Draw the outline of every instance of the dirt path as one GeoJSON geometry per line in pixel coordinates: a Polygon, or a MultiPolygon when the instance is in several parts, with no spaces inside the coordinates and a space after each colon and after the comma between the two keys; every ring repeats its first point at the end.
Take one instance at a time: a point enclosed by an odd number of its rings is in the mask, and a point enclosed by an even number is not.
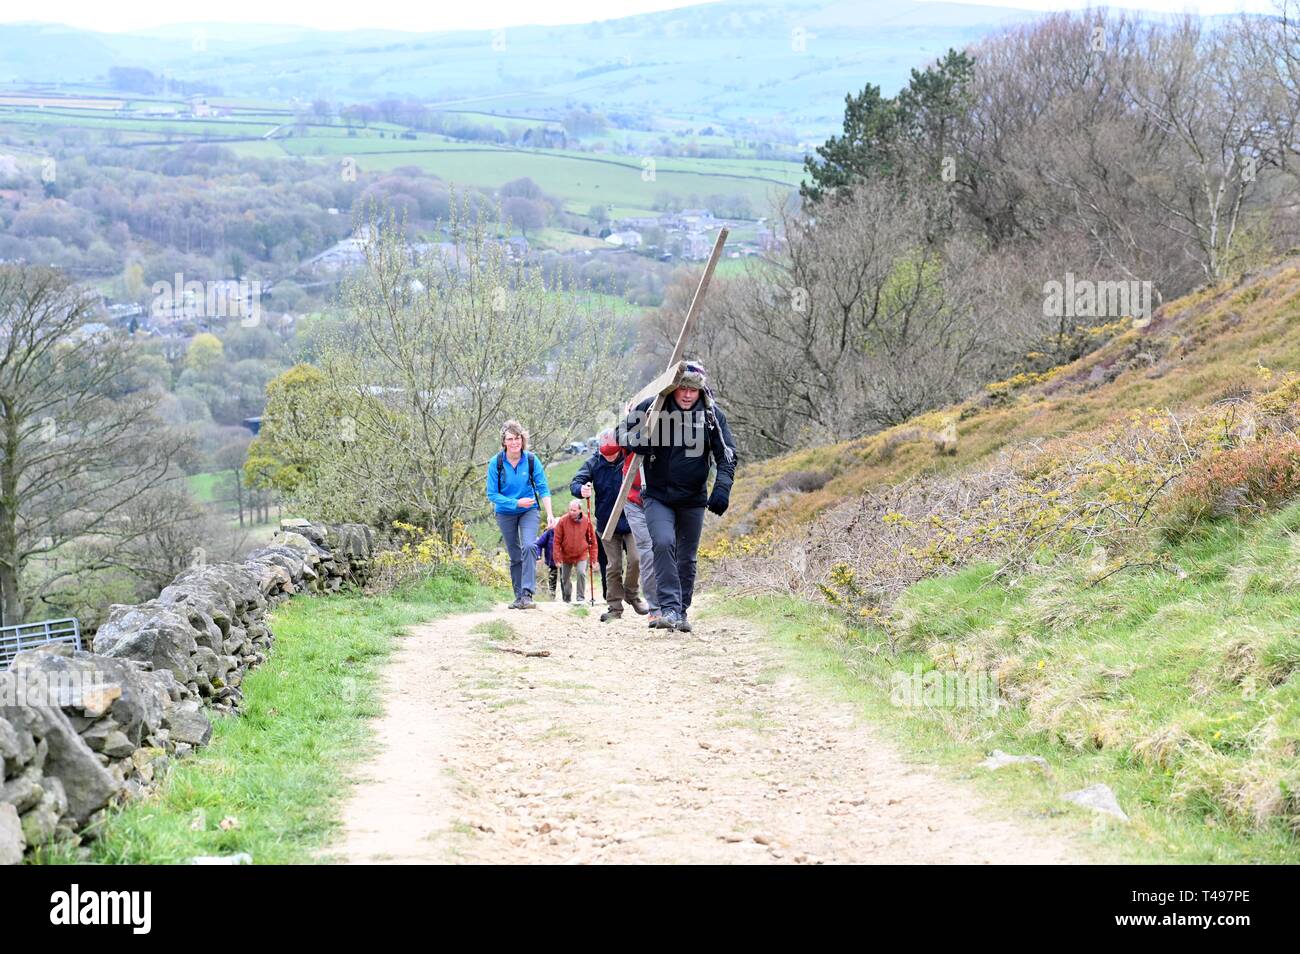
{"type": "Polygon", "coordinates": [[[567,606],[545,602],[535,611],[505,610],[452,617],[413,629],[385,673],[385,715],[378,720],[378,755],[362,767],[344,813],[344,834],[333,851],[348,862],[778,862],[1071,863],[1083,858],[1053,834],[983,815],[972,791],[908,765],[844,704],[828,701],[783,667],[779,651],[745,625],[732,621],[702,624],[694,634],[652,632],[632,614],[614,625],[572,615],[567,606]],[[474,628],[493,621],[509,622],[517,636],[506,641],[474,628]],[[531,658],[491,649],[492,644],[552,652],[548,658],[531,658]]]}

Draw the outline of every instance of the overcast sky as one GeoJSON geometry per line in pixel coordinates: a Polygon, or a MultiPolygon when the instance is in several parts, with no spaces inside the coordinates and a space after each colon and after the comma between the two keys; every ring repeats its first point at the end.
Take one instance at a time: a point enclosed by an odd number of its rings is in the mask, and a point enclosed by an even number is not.
{"type": "MultiPolygon", "coordinates": [[[[545,0],[490,0],[469,4],[441,2],[414,5],[408,0],[367,0],[363,2],[323,3],[318,0],[223,0],[219,3],[186,3],[173,0],[119,0],[113,4],[97,0],[45,0],[35,5],[11,0],[0,13],[0,22],[33,21],[54,22],[103,31],[117,32],[168,24],[201,22],[279,24],[302,25],[318,29],[341,30],[369,27],[413,31],[496,28],[529,24],[583,23],[696,4],[699,0],[545,0]]],[[[1260,13],[1273,9],[1273,0],[1121,0],[1107,5],[1173,12],[1223,13],[1246,9],[1260,13]]],[[[1012,0],[987,4],[1038,10],[1083,8],[1089,4],[1053,0],[1012,0]]]]}

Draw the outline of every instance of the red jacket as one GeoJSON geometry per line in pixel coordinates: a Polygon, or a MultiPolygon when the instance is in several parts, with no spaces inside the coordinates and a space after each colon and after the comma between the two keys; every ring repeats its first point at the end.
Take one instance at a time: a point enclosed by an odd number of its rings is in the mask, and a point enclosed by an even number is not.
{"type": "Polygon", "coordinates": [[[591,520],[580,512],[580,519],[576,520],[567,513],[557,521],[554,531],[554,558],[557,564],[575,564],[588,559],[594,563],[598,561],[598,552],[596,536],[591,520]]]}
{"type": "MultiPolygon", "coordinates": [[[[634,479],[628,495],[627,499],[639,506],[643,505],[641,493],[641,467],[638,465],[638,471],[634,479]]],[[[634,456],[632,453],[625,453],[622,470],[625,476],[634,456]]]]}

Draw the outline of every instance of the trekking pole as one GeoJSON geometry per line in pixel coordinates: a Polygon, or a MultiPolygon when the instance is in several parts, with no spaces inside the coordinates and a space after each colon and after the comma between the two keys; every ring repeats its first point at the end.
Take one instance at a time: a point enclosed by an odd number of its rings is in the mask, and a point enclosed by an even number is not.
{"type": "MultiPolygon", "coordinates": [[[[589,605],[594,607],[594,573],[591,560],[589,558],[589,605]]],[[[595,533],[594,524],[592,521],[591,496],[585,498],[589,523],[594,537],[595,533]]]]}

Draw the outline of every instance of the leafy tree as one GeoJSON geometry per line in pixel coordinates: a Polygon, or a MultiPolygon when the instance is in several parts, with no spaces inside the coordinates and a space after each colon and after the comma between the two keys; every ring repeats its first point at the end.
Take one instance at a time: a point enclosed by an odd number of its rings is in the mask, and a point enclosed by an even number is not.
{"type": "Polygon", "coordinates": [[[425,259],[415,265],[398,230],[385,227],[371,247],[366,270],[345,285],[343,297],[350,324],[321,345],[317,367],[298,366],[270,384],[261,432],[251,447],[245,474],[290,493],[306,511],[331,519],[382,521],[398,513],[415,514],[446,536],[455,521],[483,507],[484,465],[499,448],[499,427],[506,418],[526,419],[534,449],[543,455],[588,426],[593,416],[622,397],[628,385],[615,317],[599,299],[546,280],[539,268],[512,261],[481,220],[468,219],[460,205],[447,225],[458,254],[425,259]]]}
{"type": "Polygon", "coordinates": [[[879,85],[867,84],[859,95],[847,94],[842,136],[833,136],[816,149],[817,159],[805,157],[805,169],[811,180],[801,183],[800,193],[808,200],[818,201],[828,194],[857,182],[889,174],[893,165],[893,151],[900,123],[898,106],[895,100],[882,96],[879,85]]]}
{"type": "Polygon", "coordinates": [[[830,193],[857,183],[891,177],[940,179],[942,160],[950,155],[955,126],[967,117],[970,106],[969,91],[974,74],[974,61],[967,53],[951,50],[941,59],[923,70],[912,69],[909,84],[893,99],[882,96],[879,86],[868,84],[858,96],[847,95],[842,136],[833,136],[816,150],[817,158],[807,157],[804,166],[812,181],[800,184],[803,198],[816,202],[830,193]]]}
{"type": "Polygon", "coordinates": [[[201,375],[209,374],[219,367],[224,360],[224,347],[220,339],[216,335],[209,332],[205,332],[195,336],[187,349],[185,357],[185,368],[201,375]]]}

